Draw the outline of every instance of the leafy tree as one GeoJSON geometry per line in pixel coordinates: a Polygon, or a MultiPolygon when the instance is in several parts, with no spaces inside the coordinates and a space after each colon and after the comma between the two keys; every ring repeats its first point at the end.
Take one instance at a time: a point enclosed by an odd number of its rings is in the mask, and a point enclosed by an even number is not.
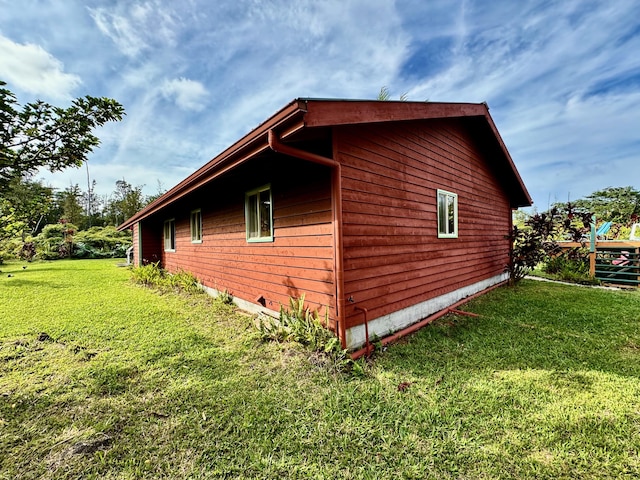
{"type": "Polygon", "coordinates": [[[132,240],[131,232],[127,230],[120,232],[114,226],[98,227],[94,226],[86,230],[78,232],[74,237],[75,245],[73,256],[79,258],[106,258],[125,257],[127,248],[131,246],[132,240]]]}
{"type": "Polygon", "coordinates": [[[63,220],[59,223],[46,225],[38,236],[34,238],[34,245],[40,258],[47,260],[52,260],[62,258],[71,257],[74,247],[74,236],[78,229],[74,225],[63,220]]]}
{"type": "Polygon", "coordinates": [[[590,228],[592,214],[575,208],[571,203],[561,209],[555,206],[548,211],[540,214],[536,213],[515,224],[509,237],[512,242],[510,261],[507,267],[512,285],[517,283],[528,274],[541,262],[547,262],[552,258],[562,257],[563,262],[583,263],[584,257],[583,248],[579,247],[561,251],[557,242],[558,238],[579,243],[584,247],[590,228]]]}
{"type": "Polygon", "coordinates": [[[106,214],[109,222],[117,225],[123,222],[132,216],[147,204],[146,200],[142,192],[142,186],[138,186],[134,187],[124,179],[116,181],[116,189],[106,209],[106,214]]]}
{"type": "Polygon", "coordinates": [[[80,203],[80,199],[83,193],[77,183],[56,194],[58,202],[62,209],[62,214],[61,218],[74,225],[78,225],[83,221],[84,215],[83,209],[80,203]]]}
{"type": "Polygon", "coordinates": [[[585,197],[585,199],[576,201],[576,204],[584,209],[593,211],[598,219],[620,224],[627,225],[640,216],[640,192],[629,185],[625,187],[608,187],[602,190],[596,191],[585,197]]]}
{"type": "Polygon", "coordinates": [[[508,238],[512,242],[511,257],[507,268],[510,278],[510,284],[514,285],[522,279],[552,252],[558,247],[554,240],[558,228],[554,219],[558,215],[555,208],[548,212],[540,214],[536,213],[524,221],[524,226],[514,225],[508,238]]]}
{"type": "Polygon", "coordinates": [[[156,193],[148,196],[147,195],[146,202],[147,205],[151,203],[162,196],[165,192],[166,194],[166,189],[163,184],[160,180],[157,180],[157,189],[156,193]]]}
{"type": "Polygon", "coordinates": [[[95,128],[108,122],[121,120],[125,113],[122,105],[112,99],[87,96],[73,100],[71,107],[63,108],[54,106],[39,100],[21,107],[18,103],[15,94],[5,87],[7,82],[0,81],[0,188],[5,189],[12,179],[34,172],[41,167],[47,167],[51,172],[59,171],[71,166],[80,167],[100,141],[92,132],[95,128]]]}
{"type": "MultiPolygon", "coordinates": [[[[626,187],[609,187],[594,192],[581,199],[573,201],[574,212],[591,212],[596,215],[598,222],[610,221],[616,224],[629,226],[632,223],[637,222],[638,217],[640,217],[640,192],[629,185],[626,187]]],[[[568,203],[558,203],[553,206],[560,208],[566,208],[568,203]]]]}
{"type": "Polygon", "coordinates": [[[40,181],[36,181],[15,177],[6,186],[0,197],[0,238],[20,237],[23,242],[28,235],[35,236],[43,226],[51,221],[51,213],[54,209],[53,189],[43,185],[40,181]]]}
{"type": "Polygon", "coordinates": [[[82,230],[90,228],[93,226],[103,226],[104,221],[103,219],[102,210],[103,202],[99,196],[95,192],[96,182],[94,179],[89,186],[89,190],[81,192],[80,203],[84,211],[84,221],[78,225],[82,230]]]}

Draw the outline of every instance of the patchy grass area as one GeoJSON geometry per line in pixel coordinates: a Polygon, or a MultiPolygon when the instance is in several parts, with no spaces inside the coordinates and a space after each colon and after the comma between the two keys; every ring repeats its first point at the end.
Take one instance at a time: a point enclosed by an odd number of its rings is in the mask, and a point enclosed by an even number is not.
{"type": "Polygon", "coordinates": [[[0,478],[562,478],[616,478],[640,476],[640,292],[616,292],[527,281],[515,288],[498,289],[465,306],[482,316],[477,319],[449,316],[383,352],[357,377],[334,374],[300,347],[260,342],[251,318],[207,297],[156,293],[130,283],[128,270],[115,267],[113,259],[43,263],[2,265],[0,277],[0,478]]]}

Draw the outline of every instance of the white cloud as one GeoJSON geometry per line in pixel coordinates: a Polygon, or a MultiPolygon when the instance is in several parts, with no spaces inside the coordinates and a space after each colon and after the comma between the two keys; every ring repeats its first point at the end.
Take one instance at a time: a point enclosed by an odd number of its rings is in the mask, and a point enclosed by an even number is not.
{"type": "Polygon", "coordinates": [[[83,81],[76,75],[64,72],[64,67],[63,63],[38,45],[32,43],[20,44],[0,34],[0,77],[9,83],[10,89],[16,87],[30,94],[41,95],[56,100],[62,99],[67,100],[72,97],[72,93],[83,81]]]}
{"type": "Polygon", "coordinates": [[[121,52],[130,57],[135,57],[147,47],[145,43],[134,26],[130,22],[127,18],[110,13],[103,9],[90,10],[91,15],[100,31],[114,42],[121,52]]]}
{"type": "Polygon", "coordinates": [[[161,87],[161,93],[166,98],[174,100],[177,106],[183,110],[200,111],[204,109],[206,105],[205,102],[209,94],[204,86],[200,82],[184,78],[166,80],[161,87]]]}
{"type": "Polygon", "coordinates": [[[89,12],[99,30],[113,41],[121,52],[128,57],[134,58],[158,45],[175,46],[174,21],[171,16],[167,13],[168,7],[157,1],[149,1],[132,5],[128,3],[121,3],[111,8],[102,7],[93,9],[89,8],[89,12]]]}

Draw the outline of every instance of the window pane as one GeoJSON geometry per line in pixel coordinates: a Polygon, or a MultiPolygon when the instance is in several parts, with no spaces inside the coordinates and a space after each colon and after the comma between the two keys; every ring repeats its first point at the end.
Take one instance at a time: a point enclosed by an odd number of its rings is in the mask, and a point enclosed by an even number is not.
{"type": "Polygon", "coordinates": [[[457,194],[441,190],[437,190],[437,209],[438,231],[438,236],[442,238],[457,238],[458,234],[458,198],[457,194]]]}
{"type": "Polygon", "coordinates": [[[164,246],[165,250],[175,250],[175,225],[174,221],[169,221],[164,223],[164,246]]]}
{"type": "Polygon", "coordinates": [[[455,197],[449,195],[447,199],[448,201],[447,209],[448,223],[448,229],[446,233],[451,234],[455,234],[455,197]]]}
{"type": "Polygon", "coordinates": [[[247,220],[248,238],[255,238],[259,236],[259,228],[258,201],[259,194],[255,194],[249,196],[247,200],[247,220]]]}
{"type": "Polygon", "coordinates": [[[164,224],[164,248],[165,250],[170,248],[168,238],[169,240],[168,228],[168,224],[166,221],[164,224]]]}
{"type": "Polygon", "coordinates": [[[258,242],[269,242],[273,241],[273,230],[272,226],[273,222],[272,217],[273,212],[271,198],[271,190],[269,184],[253,191],[247,193],[245,197],[245,209],[247,236],[247,240],[258,242]]]}
{"type": "Polygon", "coordinates": [[[270,191],[268,190],[259,193],[260,205],[260,237],[271,237],[271,210],[270,191]]]}
{"type": "Polygon", "coordinates": [[[202,241],[202,230],[201,211],[195,211],[191,213],[191,241],[202,241]]]}
{"type": "Polygon", "coordinates": [[[438,230],[440,234],[447,234],[447,208],[446,195],[439,192],[438,197],[438,230]]]}

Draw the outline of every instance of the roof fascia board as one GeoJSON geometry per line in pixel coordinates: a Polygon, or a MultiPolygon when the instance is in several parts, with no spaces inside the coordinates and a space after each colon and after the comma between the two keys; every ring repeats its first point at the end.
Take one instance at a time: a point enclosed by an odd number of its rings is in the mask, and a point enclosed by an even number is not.
{"type": "Polygon", "coordinates": [[[429,119],[434,118],[445,118],[475,116],[484,116],[487,111],[486,104],[423,102],[361,101],[306,100],[307,110],[305,117],[305,126],[312,127],[333,126],[355,124],[429,119]]]}

